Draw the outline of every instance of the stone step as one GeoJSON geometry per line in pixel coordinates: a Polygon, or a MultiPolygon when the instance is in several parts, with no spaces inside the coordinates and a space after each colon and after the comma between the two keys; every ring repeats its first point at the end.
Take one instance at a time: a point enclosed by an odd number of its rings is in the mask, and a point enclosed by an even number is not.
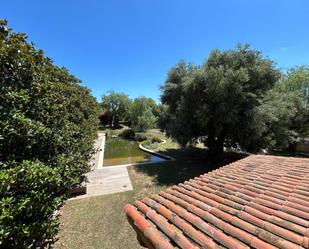
{"type": "Polygon", "coordinates": [[[98,169],[88,173],[86,177],[87,181],[87,196],[94,196],[108,194],[121,192],[126,191],[133,190],[127,169],[126,167],[111,168],[105,167],[107,168],[98,169]]]}
{"type": "Polygon", "coordinates": [[[86,175],[86,181],[89,183],[95,182],[99,179],[111,180],[119,178],[122,178],[127,176],[127,170],[122,168],[116,168],[112,169],[104,168],[105,169],[97,170],[96,170],[86,175]]]}
{"type": "Polygon", "coordinates": [[[133,189],[130,183],[128,186],[127,184],[121,184],[116,186],[112,184],[103,185],[101,184],[88,184],[87,187],[87,195],[89,196],[93,196],[109,194],[116,193],[133,190],[133,189]]]}

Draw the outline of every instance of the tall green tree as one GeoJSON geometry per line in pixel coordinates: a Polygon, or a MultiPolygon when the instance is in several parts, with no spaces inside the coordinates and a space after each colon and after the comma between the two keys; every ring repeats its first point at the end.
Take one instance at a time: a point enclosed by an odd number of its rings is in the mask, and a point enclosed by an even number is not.
{"type": "Polygon", "coordinates": [[[143,97],[139,97],[139,98],[134,99],[129,109],[129,119],[131,123],[132,128],[136,130],[137,131],[144,131],[150,128],[154,128],[156,124],[157,119],[157,115],[159,115],[159,108],[155,101],[150,98],[143,97]]]}
{"type": "Polygon", "coordinates": [[[309,66],[299,66],[301,67],[296,67],[289,70],[287,74],[280,80],[276,87],[277,91],[279,91],[283,94],[287,94],[293,92],[298,98],[297,112],[292,122],[292,128],[296,130],[296,131],[300,137],[309,137],[309,66]]]}
{"type": "Polygon", "coordinates": [[[284,75],[276,85],[276,89],[279,91],[286,92],[293,92],[298,93],[303,100],[305,105],[309,105],[309,66],[299,66],[301,67],[296,67],[289,70],[286,75],[284,75]]]}
{"type": "Polygon", "coordinates": [[[127,115],[131,102],[127,94],[122,93],[118,93],[113,91],[109,91],[106,95],[102,96],[102,100],[101,105],[102,110],[107,112],[107,114],[110,118],[110,122],[109,120],[110,126],[118,127],[118,121],[121,120],[125,120],[127,117],[127,115]]]}
{"type": "Polygon", "coordinates": [[[64,68],[57,67],[41,50],[36,49],[32,43],[28,42],[26,34],[13,32],[7,25],[6,21],[0,20],[0,248],[36,248],[45,240],[53,237],[57,231],[58,225],[57,217],[53,214],[63,203],[67,196],[68,191],[78,185],[82,180],[83,174],[89,171],[89,160],[97,130],[98,105],[88,89],[79,85],[80,81],[64,68]]]}
{"type": "Polygon", "coordinates": [[[299,136],[298,130],[299,122],[303,121],[302,113],[303,107],[301,99],[297,93],[293,92],[282,92],[277,90],[277,87],[267,92],[264,97],[261,105],[256,108],[257,112],[261,115],[258,122],[262,123],[264,128],[260,138],[256,140],[256,144],[258,147],[262,147],[268,150],[279,149],[285,149],[295,142],[296,142],[299,136]]]}
{"type": "Polygon", "coordinates": [[[273,62],[267,58],[264,58],[260,52],[252,49],[247,45],[243,46],[239,46],[233,50],[223,51],[213,50],[203,65],[199,66],[193,66],[182,61],[170,70],[166,80],[162,87],[162,92],[161,99],[163,104],[167,105],[167,110],[165,113],[165,122],[160,122],[163,129],[171,136],[184,146],[191,143],[195,143],[198,138],[202,138],[209,149],[210,153],[214,155],[221,153],[223,150],[223,146],[235,146],[237,145],[249,150],[254,150],[258,148],[256,141],[260,138],[266,128],[265,123],[261,121],[262,114],[257,108],[261,103],[266,92],[273,87],[275,83],[280,77],[280,73],[275,67],[273,62]]]}
{"type": "Polygon", "coordinates": [[[263,134],[262,138],[266,141],[268,148],[284,149],[295,142],[300,138],[309,136],[309,68],[304,66],[293,68],[287,72],[287,74],[283,75],[273,88],[273,89],[266,94],[263,100],[263,104],[259,108],[264,118],[263,120],[268,128],[263,134]]]}

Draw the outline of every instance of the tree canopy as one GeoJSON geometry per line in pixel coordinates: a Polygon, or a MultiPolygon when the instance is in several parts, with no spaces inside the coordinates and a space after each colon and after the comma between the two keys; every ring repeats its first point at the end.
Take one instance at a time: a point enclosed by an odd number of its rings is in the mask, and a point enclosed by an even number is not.
{"type": "Polygon", "coordinates": [[[128,95],[111,91],[102,97],[101,108],[105,117],[108,116],[109,122],[110,127],[117,127],[119,120],[123,121],[127,121],[130,126],[136,131],[144,131],[150,128],[155,128],[157,120],[161,113],[161,108],[152,98],[148,98],[143,96],[133,99],[129,99],[128,95]]]}
{"type": "Polygon", "coordinates": [[[107,94],[102,96],[102,100],[101,105],[102,110],[107,112],[107,114],[110,118],[110,126],[118,126],[118,121],[121,120],[125,120],[127,117],[128,112],[131,102],[131,101],[127,95],[123,93],[118,93],[113,91],[109,91],[107,94]]]}
{"type": "Polygon", "coordinates": [[[213,50],[203,65],[197,66],[180,61],[176,66],[170,69],[166,81],[161,87],[162,93],[161,100],[167,107],[164,118],[165,122],[160,122],[161,126],[167,133],[178,141],[183,146],[194,143],[200,138],[206,144],[213,155],[222,152],[224,143],[227,146],[240,146],[248,150],[254,150],[260,147],[258,142],[267,127],[263,119],[263,114],[258,108],[261,104],[266,93],[273,87],[280,77],[280,72],[275,67],[273,61],[263,57],[259,51],[253,50],[248,46],[244,46],[239,46],[233,50],[221,51],[217,50],[213,50]]]}
{"type": "Polygon", "coordinates": [[[157,118],[159,114],[159,108],[158,106],[153,99],[144,97],[140,97],[134,99],[129,109],[129,120],[133,129],[137,131],[144,131],[150,128],[154,128],[156,124],[157,118]]]}
{"type": "Polygon", "coordinates": [[[27,36],[22,33],[15,33],[7,27],[7,22],[2,20],[0,24],[0,183],[0,248],[36,248],[45,240],[53,237],[57,231],[58,223],[54,213],[67,197],[68,191],[79,184],[82,180],[82,175],[89,170],[89,160],[97,130],[98,107],[95,99],[87,88],[80,86],[80,81],[64,68],[57,67],[41,50],[36,49],[34,45],[27,41],[27,36]]]}
{"type": "Polygon", "coordinates": [[[305,105],[309,105],[309,66],[299,66],[301,67],[296,67],[289,70],[282,78],[278,83],[276,86],[277,89],[284,92],[294,92],[300,94],[300,96],[303,100],[305,105]]]}
{"type": "Polygon", "coordinates": [[[293,68],[281,77],[281,79],[276,84],[273,89],[266,94],[261,109],[264,109],[264,113],[269,127],[268,131],[264,134],[264,139],[267,139],[268,141],[273,147],[282,148],[286,147],[296,141],[301,137],[309,136],[309,68],[304,66],[293,68]]]}

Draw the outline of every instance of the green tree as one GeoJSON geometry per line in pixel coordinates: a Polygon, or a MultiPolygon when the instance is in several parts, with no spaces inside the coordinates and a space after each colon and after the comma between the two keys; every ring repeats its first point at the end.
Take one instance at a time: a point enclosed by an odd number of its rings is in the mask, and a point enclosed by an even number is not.
{"type": "Polygon", "coordinates": [[[107,114],[110,118],[110,126],[117,127],[118,125],[118,121],[121,120],[125,120],[127,117],[127,115],[131,102],[127,94],[121,93],[117,93],[113,91],[109,91],[106,95],[102,96],[102,100],[101,105],[102,110],[107,112],[107,114]]]}
{"type": "Polygon", "coordinates": [[[158,117],[160,114],[160,107],[152,98],[148,98],[143,96],[138,98],[137,99],[142,102],[151,109],[151,113],[152,112],[154,116],[158,117]]]}
{"type": "Polygon", "coordinates": [[[138,116],[136,125],[134,126],[137,131],[144,131],[151,128],[154,128],[156,123],[157,119],[154,114],[153,114],[151,109],[148,107],[146,107],[141,116],[138,116]]]}
{"type": "Polygon", "coordinates": [[[275,149],[285,148],[297,141],[301,137],[305,137],[309,135],[309,68],[302,66],[289,70],[285,76],[284,74],[271,91],[266,94],[263,100],[263,104],[258,108],[263,114],[265,125],[268,129],[265,130],[262,137],[266,142],[268,149],[277,148],[275,149]]]}
{"type": "Polygon", "coordinates": [[[280,72],[274,67],[274,63],[270,60],[262,57],[261,52],[250,49],[248,45],[245,46],[238,46],[235,50],[222,51],[216,50],[212,51],[208,58],[202,66],[195,66],[181,62],[169,71],[167,78],[162,87],[162,94],[161,99],[163,104],[167,105],[167,110],[165,114],[164,122],[160,122],[161,126],[167,133],[178,141],[183,146],[197,142],[197,138],[202,138],[209,149],[210,153],[214,155],[221,153],[223,150],[223,146],[234,146],[238,145],[249,150],[253,150],[258,149],[256,141],[260,138],[266,128],[264,123],[260,121],[262,116],[257,108],[261,103],[266,92],[273,87],[275,83],[280,77],[280,72]]]}
{"type": "Polygon", "coordinates": [[[156,124],[157,118],[156,114],[157,115],[159,115],[159,108],[155,101],[149,98],[144,97],[135,98],[131,105],[129,111],[129,119],[131,123],[132,128],[136,130],[137,131],[144,131],[150,128],[154,128],[156,124]]]}
{"type": "Polygon", "coordinates": [[[309,137],[309,66],[300,66],[300,67],[292,68],[279,82],[276,86],[276,91],[280,92],[283,94],[289,94],[293,93],[298,99],[296,103],[296,107],[297,111],[293,118],[291,128],[295,130],[298,134],[298,136],[303,137],[309,137]]]}
{"type": "Polygon", "coordinates": [[[283,93],[274,88],[265,94],[261,105],[256,108],[257,112],[261,115],[258,121],[261,123],[264,128],[259,140],[258,138],[255,142],[259,147],[263,147],[269,150],[277,149],[284,149],[296,141],[299,135],[296,128],[295,123],[298,118],[303,118],[299,116],[302,108],[301,100],[295,92],[291,92],[283,93]]]}
{"type": "Polygon", "coordinates": [[[283,76],[275,87],[278,91],[287,92],[294,92],[300,94],[300,95],[303,100],[305,105],[309,105],[309,67],[307,66],[299,66],[301,67],[296,67],[289,70],[286,75],[283,75],[283,76]]]}
{"type": "Polygon", "coordinates": [[[26,34],[20,33],[15,33],[7,27],[7,21],[0,21],[0,248],[34,248],[46,239],[49,239],[55,235],[58,223],[54,213],[67,197],[68,191],[79,184],[82,180],[82,175],[89,170],[89,160],[97,130],[98,107],[95,99],[87,88],[80,86],[80,81],[65,69],[57,67],[41,50],[37,50],[32,43],[28,43],[26,34]]]}

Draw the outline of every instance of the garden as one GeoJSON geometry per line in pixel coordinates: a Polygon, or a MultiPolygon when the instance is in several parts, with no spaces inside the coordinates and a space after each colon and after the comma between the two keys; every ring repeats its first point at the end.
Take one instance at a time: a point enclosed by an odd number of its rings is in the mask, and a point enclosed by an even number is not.
{"type": "Polygon", "coordinates": [[[207,172],[252,153],[275,154],[295,156],[308,156],[308,152],[295,150],[295,144],[308,138],[309,134],[309,68],[303,64],[285,71],[280,70],[273,61],[248,45],[238,45],[232,49],[222,51],[214,48],[202,65],[195,65],[181,61],[168,70],[165,82],[161,86],[160,102],[144,96],[130,98],[126,93],[109,91],[99,101],[93,96],[90,90],[82,85],[80,80],[65,68],[57,66],[44,52],[29,41],[26,34],[13,31],[5,20],[0,20],[0,248],[47,248],[53,246],[57,248],[140,248],[121,210],[123,205],[143,196],[158,192],[162,189],[207,172]],[[98,131],[106,133],[108,150],[105,155],[107,166],[128,163],[124,161],[110,162],[116,158],[125,158],[123,148],[135,151],[137,159],[129,163],[144,162],[138,144],[154,152],[174,158],[142,166],[131,165],[128,169],[133,186],[132,191],[108,195],[70,200],[72,191],[85,181],[85,176],[91,169],[90,160],[95,153],[94,144],[97,138],[98,131]]]}

